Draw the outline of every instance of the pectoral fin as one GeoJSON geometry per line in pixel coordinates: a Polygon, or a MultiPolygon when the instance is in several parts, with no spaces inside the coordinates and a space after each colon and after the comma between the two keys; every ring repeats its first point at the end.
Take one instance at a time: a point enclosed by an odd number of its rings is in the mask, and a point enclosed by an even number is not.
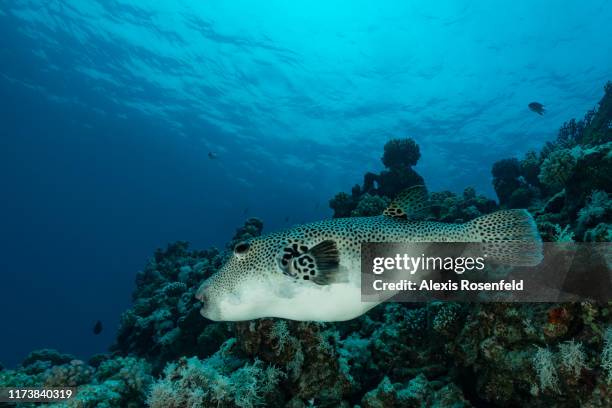
{"type": "Polygon", "coordinates": [[[286,274],[297,279],[304,280],[309,280],[319,285],[325,285],[333,283],[341,282],[346,280],[346,274],[341,272],[339,265],[339,253],[336,244],[333,240],[327,240],[318,244],[311,248],[306,252],[289,260],[286,274]]]}

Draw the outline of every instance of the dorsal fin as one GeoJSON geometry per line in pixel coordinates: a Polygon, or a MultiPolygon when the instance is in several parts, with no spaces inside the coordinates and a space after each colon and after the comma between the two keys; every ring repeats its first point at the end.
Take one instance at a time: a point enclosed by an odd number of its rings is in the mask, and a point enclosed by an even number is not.
{"type": "Polygon", "coordinates": [[[384,211],[382,215],[398,218],[418,219],[423,217],[430,205],[426,188],[424,185],[418,185],[406,189],[399,193],[396,197],[384,211]]]}

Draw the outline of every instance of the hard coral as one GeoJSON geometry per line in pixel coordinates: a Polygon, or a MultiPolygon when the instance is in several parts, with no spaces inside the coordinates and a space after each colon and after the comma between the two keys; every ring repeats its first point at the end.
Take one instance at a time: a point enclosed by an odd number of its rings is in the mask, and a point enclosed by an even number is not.
{"type": "Polygon", "coordinates": [[[337,194],[329,202],[330,208],[334,210],[334,218],[340,218],[347,217],[351,216],[351,212],[355,209],[356,203],[352,196],[345,193],[341,192],[337,194]]]}
{"type": "Polygon", "coordinates": [[[390,202],[389,198],[378,196],[373,196],[366,193],[360,198],[356,208],[351,212],[351,216],[359,217],[360,216],[372,216],[381,215],[388,206],[390,202]]]}
{"type": "Polygon", "coordinates": [[[406,138],[404,139],[393,139],[387,142],[384,147],[384,153],[382,159],[383,164],[388,168],[392,170],[404,170],[412,166],[416,165],[421,156],[419,147],[413,138],[406,138]]]}
{"type": "Polygon", "coordinates": [[[604,88],[604,95],[598,104],[598,108],[595,112],[591,112],[589,120],[585,120],[587,125],[583,133],[583,143],[592,145],[606,143],[612,141],[612,82],[607,82],[604,88]]]}
{"type": "Polygon", "coordinates": [[[563,149],[554,151],[546,158],[542,164],[541,170],[538,178],[540,182],[552,191],[558,191],[563,188],[570,177],[576,166],[578,159],[582,153],[580,149],[573,148],[575,149],[563,149]]]}
{"type": "MultiPolygon", "coordinates": [[[[121,355],[134,355],[147,358],[152,362],[155,373],[161,370],[167,362],[186,354],[202,358],[211,354],[225,340],[221,334],[227,332],[227,324],[210,322],[202,317],[199,312],[201,305],[195,297],[195,292],[203,280],[214,273],[223,261],[223,254],[215,249],[204,251],[191,250],[187,242],[178,242],[169,246],[164,250],[157,250],[155,256],[138,275],[136,289],[134,293],[134,306],[123,314],[116,342],[112,350],[121,355]]],[[[233,239],[235,241],[247,239],[261,233],[262,223],[256,219],[249,219],[242,228],[238,229],[233,239]]]]}
{"type": "Polygon", "coordinates": [[[553,353],[547,348],[537,347],[536,351],[533,357],[533,365],[538,377],[540,386],[540,390],[544,391],[548,389],[556,393],[560,393],[558,375],[553,356],[553,353]]]}
{"type": "Polygon", "coordinates": [[[508,205],[512,196],[515,191],[520,188],[523,184],[519,179],[521,173],[519,161],[513,158],[514,159],[506,159],[495,162],[492,169],[493,181],[493,186],[501,205],[508,205]]]}
{"type": "MultiPolygon", "coordinates": [[[[345,193],[339,193],[328,203],[334,211],[334,218],[343,217],[371,215],[379,215],[373,213],[374,208],[370,210],[362,208],[356,209],[364,195],[381,197],[386,201],[392,199],[405,189],[417,185],[424,185],[424,180],[411,166],[415,165],[420,157],[419,147],[413,139],[393,139],[386,144],[382,161],[389,170],[383,170],[379,175],[369,172],[364,175],[363,187],[354,186],[350,195],[345,193]]],[[[380,200],[375,209],[380,207],[380,200]]]]}
{"type": "Polygon", "coordinates": [[[244,408],[249,408],[261,405],[271,398],[277,392],[277,386],[284,376],[282,372],[273,366],[264,364],[261,360],[255,359],[251,364],[232,356],[231,349],[235,343],[235,339],[227,340],[219,351],[205,360],[201,360],[196,357],[188,358],[182,358],[166,367],[162,378],[154,383],[150,390],[147,400],[148,405],[153,408],[176,408],[188,406],[234,406],[244,408]]]}
{"type": "Polygon", "coordinates": [[[515,157],[510,159],[504,159],[499,161],[495,163],[492,168],[492,174],[495,179],[508,180],[514,180],[518,178],[521,174],[520,163],[515,157]]]}

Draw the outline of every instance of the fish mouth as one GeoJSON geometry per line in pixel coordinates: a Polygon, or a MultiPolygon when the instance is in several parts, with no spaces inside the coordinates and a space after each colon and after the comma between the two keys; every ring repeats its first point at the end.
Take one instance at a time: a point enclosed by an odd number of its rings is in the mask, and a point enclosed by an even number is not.
{"type": "Polygon", "coordinates": [[[221,321],[221,315],[218,310],[218,308],[213,305],[206,291],[204,283],[198,290],[195,295],[196,299],[198,299],[202,304],[200,310],[200,314],[204,317],[210,320],[215,321],[221,321]]]}

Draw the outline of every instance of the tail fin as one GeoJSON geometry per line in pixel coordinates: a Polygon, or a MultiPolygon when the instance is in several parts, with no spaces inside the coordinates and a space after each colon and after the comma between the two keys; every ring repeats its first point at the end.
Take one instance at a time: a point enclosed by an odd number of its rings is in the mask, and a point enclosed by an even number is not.
{"type": "Polygon", "coordinates": [[[540,263],[543,257],[542,241],[537,229],[535,222],[529,212],[525,210],[504,210],[476,218],[466,224],[468,232],[475,241],[485,243],[485,250],[490,259],[512,266],[534,266],[540,263]]]}

